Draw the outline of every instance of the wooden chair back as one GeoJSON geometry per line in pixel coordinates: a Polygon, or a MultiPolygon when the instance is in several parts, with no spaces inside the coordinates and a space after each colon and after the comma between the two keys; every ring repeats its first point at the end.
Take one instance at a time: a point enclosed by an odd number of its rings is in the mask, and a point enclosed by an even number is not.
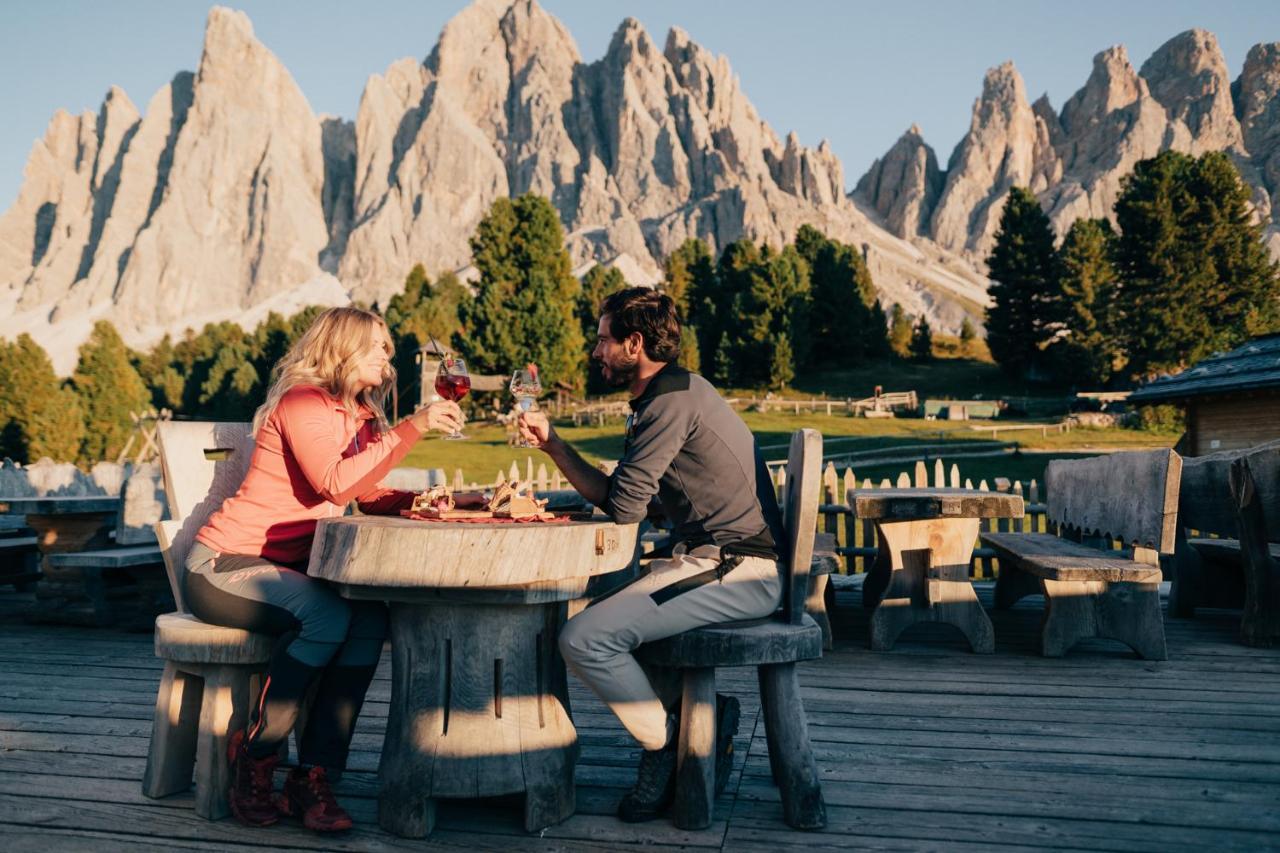
{"type": "Polygon", "coordinates": [[[810,569],[813,554],[821,489],[821,464],[823,441],[819,431],[805,428],[795,431],[791,438],[781,510],[788,540],[784,556],[786,564],[783,607],[786,618],[790,624],[798,625],[804,616],[810,569]]]}
{"type": "Polygon", "coordinates": [[[1166,554],[1173,554],[1177,530],[1178,499],[1183,459],[1171,449],[1118,453],[1078,460],[1052,460],[1046,469],[1047,515],[1049,520],[1084,534],[1122,540],[1125,544],[1166,554]]]}
{"type": "Polygon", "coordinates": [[[170,519],[156,524],[156,533],[179,612],[189,613],[182,594],[186,559],[197,533],[226,499],[237,492],[246,475],[255,445],[250,433],[251,424],[235,422],[190,422],[166,421],[158,425],[159,447],[170,519]]]}
{"type": "MultiPolygon", "coordinates": [[[[1253,456],[1265,469],[1266,459],[1280,456],[1280,441],[1274,441],[1251,448],[1231,450],[1197,457],[1184,457],[1178,508],[1178,523],[1181,528],[1225,538],[1238,538],[1235,504],[1229,486],[1230,469],[1234,462],[1244,456],[1253,456]]],[[[1277,504],[1280,500],[1280,483],[1264,483],[1259,486],[1264,490],[1263,503],[1277,504]]]]}

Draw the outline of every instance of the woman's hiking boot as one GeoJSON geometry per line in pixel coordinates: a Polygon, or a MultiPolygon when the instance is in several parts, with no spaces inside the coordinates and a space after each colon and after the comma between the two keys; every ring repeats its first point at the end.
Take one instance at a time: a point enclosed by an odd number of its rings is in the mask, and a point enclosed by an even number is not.
{"type": "Polygon", "coordinates": [[[323,765],[309,768],[294,768],[288,775],[283,787],[283,793],[277,800],[279,811],[288,816],[300,817],[305,827],[317,832],[336,832],[350,829],[353,825],[352,817],[337,803],[323,765]]]}
{"type": "Polygon", "coordinates": [[[228,798],[231,811],[238,821],[245,825],[259,827],[272,825],[278,821],[279,816],[273,796],[273,774],[280,760],[275,754],[261,758],[252,758],[247,749],[245,730],[239,730],[233,734],[228,746],[228,761],[230,766],[231,784],[228,798]]]}

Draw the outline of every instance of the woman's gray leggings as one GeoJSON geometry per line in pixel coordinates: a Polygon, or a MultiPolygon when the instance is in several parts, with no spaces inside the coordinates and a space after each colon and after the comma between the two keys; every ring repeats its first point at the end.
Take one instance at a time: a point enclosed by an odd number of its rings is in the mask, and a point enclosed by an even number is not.
{"type": "Polygon", "coordinates": [[[305,764],[320,764],[339,771],[344,766],[354,724],[378,662],[387,630],[387,610],[381,602],[343,600],[326,582],[256,556],[220,554],[197,542],[187,557],[185,586],[186,600],[193,614],[204,622],[279,636],[249,727],[249,751],[258,758],[274,753],[293,727],[306,691],[317,678],[321,679],[300,746],[300,760],[305,764]]]}

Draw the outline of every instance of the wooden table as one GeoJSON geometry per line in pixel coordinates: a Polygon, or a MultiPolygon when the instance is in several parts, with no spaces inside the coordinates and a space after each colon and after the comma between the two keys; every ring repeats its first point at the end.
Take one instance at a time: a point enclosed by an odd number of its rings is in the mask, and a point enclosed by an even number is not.
{"type": "MultiPolygon", "coordinates": [[[[37,600],[41,602],[41,611],[35,615],[40,618],[58,618],[56,613],[102,597],[100,575],[87,576],[76,570],[64,570],[52,565],[47,558],[53,554],[78,551],[110,545],[110,532],[114,530],[122,499],[116,496],[77,496],[73,497],[38,497],[0,498],[0,513],[25,515],[26,524],[36,533],[36,544],[41,560],[41,575],[36,586],[37,600]]],[[[95,624],[96,615],[90,614],[88,621],[95,624]]],[[[69,611],[64,616],[77,616],[69,611]]],[[[73,617],[70,621],[86,621],[73,617]]]]}
{"type": "Polygon", "coordinates": [[[524,827],[532,832],[566,819],[575,811],[574,774],[578,737],[571,721],[565,669],[556,644],[569,602],[630,577],[639,550],[636,525],[616,525],[606,520],[517,524],[439,523],[373,515],[321,520],[313,546],[308,573],[333,582],[347,598],[385,600],[391,604],[392,690],[387,728],[379,769],[379,822],[385,830],[406,837],[425,837],[434,827],[436,800],[526,793],[524,827]]]}
{"type": "Polygon", "coordinates": [[[1017,495],[956,489],[850,489],[847,498],[855,516],[874,521],[877,528],[878,554],[863,587],[864,606],[871,610],[871,649],[887,652],[904,629],[919,622],[938,622],[956,625],[965,636],[974,652],[994,652],[994,634],[991,623],[981,606],[969,578],[970,561],[982,518],[1022,518],[1024,511],[1023,499],[1017,495]]]}

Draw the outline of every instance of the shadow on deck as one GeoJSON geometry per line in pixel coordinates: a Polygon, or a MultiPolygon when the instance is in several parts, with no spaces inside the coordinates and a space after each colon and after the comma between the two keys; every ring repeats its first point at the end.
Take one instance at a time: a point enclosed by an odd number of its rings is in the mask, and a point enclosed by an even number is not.
{"type": "MultiPolygon", "coordinates": [[[[0,838],[6,851],[225,849],[244,844],[260,849],[414,850],[451,847],[556,850],[711,848],[740,851],[788,848],[917,850],[1068,849],[1144,851],[1280,849],[1280,650],[1251,649],[1236,643],[1239,614],[1205,611],[1196,620],[1166,620],[1169,662],[1140,661],[1120,645],[1096,640],[1079,645],[1066,659],[1046,660],[1037,655],[1040,598],[1028,599],[1012,611],[994,613],[996,655],[974,656],[950,628],[929,625],[909,629],[891,653],[866,650],[867,621],[853,594],[842,592],[836,619],[836,651],[800,670],[830,826],[822,833],[804,834],[787,829],[771,782],[753,670],[721,671],[720,689],[738,693],[744,706],[735,773],[707,832],[681,832],[666,821],[626,826],[612,816],[618,800],[633,779],[637,748],[605,708],[578,683],[570,682],[579,740],[578,815],[536,837],[523,834],[518,799],[446,803],[436,833],[426,842],[397,839],[376,826],[376,766],[387,712],[389,653],[370,694],[339,795],[357,820],[357,829],[336,838],[321,838],[291,824],[250,831],[229,820],[209,824],[193,815],[190,793],[152,802],[139,793],[160,664],[152,655],[150,635],[26,625],[20,617],[31,597],[0,593],[0,838]]],[[[983,602],[990,605],[991,585],[978,584],[983,602]]]]}

